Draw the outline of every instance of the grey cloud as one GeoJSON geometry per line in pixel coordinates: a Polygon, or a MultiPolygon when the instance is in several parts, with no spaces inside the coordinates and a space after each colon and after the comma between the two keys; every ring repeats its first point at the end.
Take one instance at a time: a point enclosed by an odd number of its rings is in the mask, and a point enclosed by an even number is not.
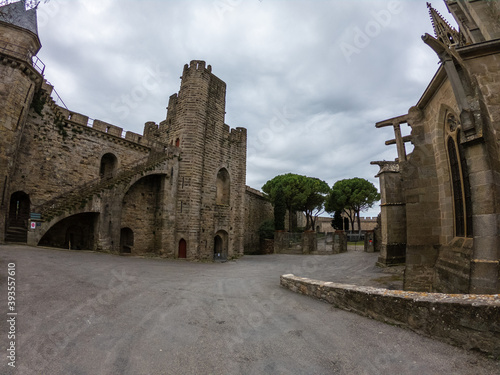
{"type": "MultiPolygon", "coordinates": [[[[202,59],[212,66],[214,73],[227,83],[227,124],[246,127],[249,135],[247,183],[258,189],[269,179],[278,174],[292,172],[318,177],[332,184],[338,179],[356,176],[366,178],[378,185],[374,177],[378,168],[369,164],[373,159],[394,159],[396,149],[384,145],[385,140],[393,137],[391,129],[374,129],[375,122],[404,113],[417,101],[437,68],[437,58],[421,42],[420,35],[433,31],[424,1],[401,1],[400,12],[383,21],[391,1],[305,0],[280,1],[276,0],[153,1],[111,0],[79,2],[63,0],[52,0],[47,4],[41,3],[39,13],[51,3],[59,8],[39,25],[43,48],[39,55],[47,64],[46,75],[71,109],[121,126],[128,130],[141,133],[145,121],[163,121],[169,96],[178,91],[183,65],[193,59],[202,59]],[[356,32],[371,30],[371,34],[362,47],[355,45],[356,32]],[[136,96],[125,117],[123,96],[136,96]],[[343,49],[347,43],[358,50],[347,58],[343,49]],[[161,74],[158,80],[151,80],[148,75],[156,70],[161,74]],[[377,30],[374,20],[381,25],[377,30]]],[[[438,1],[434,4],[443,14],[447,14],[444,5],[438,1]]]]}

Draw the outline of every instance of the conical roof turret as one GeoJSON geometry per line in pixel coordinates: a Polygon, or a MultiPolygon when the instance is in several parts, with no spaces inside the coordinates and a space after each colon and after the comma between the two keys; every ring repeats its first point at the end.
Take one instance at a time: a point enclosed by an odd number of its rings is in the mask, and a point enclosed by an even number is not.
{"type": "Polygon", "coordinates": [[[32,32],[38,36],[37,19],[36,10],[36,6],[30,9],[26,9],[26,5],[25,1],[19,1],[17,2],[8,4],[0,7],[0,21],[1,21],[26,29],[32,32]]]}

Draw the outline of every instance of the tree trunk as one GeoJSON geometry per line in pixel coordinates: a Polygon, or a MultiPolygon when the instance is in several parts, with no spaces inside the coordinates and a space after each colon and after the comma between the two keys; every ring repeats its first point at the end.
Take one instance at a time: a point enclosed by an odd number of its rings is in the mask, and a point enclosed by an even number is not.
{"type": "Polygon", "coordinates": [[[344,210],[349,219],[350,224],[351,226],[350,231],[353,232],[354,230],[354,226],[355,216],[354,218],[351,210],[348,210],[350,211],[344,210]]]}
{"type": "Polygon", "coordinates": [[[357,210],[356,212],[358,227],[358,233],[361,233],[360,217],[360,210],[357,210]]]}

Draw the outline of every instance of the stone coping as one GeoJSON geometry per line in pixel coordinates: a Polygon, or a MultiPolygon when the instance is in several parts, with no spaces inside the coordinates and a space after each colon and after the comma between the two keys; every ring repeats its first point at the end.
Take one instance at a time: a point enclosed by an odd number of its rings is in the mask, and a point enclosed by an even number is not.
{"type": "Polygon", "coordinates": [[[410,329],[416,332],[456,346],[471,350],[477,350],[500,360],[500,298],[498,294],[490,295],[427,293],[406,291],[328,282],[294,276],[292,273],[280,276],[280,284],[291,291],[310,296],[331,304],[336,307],[387,323],[410,329]]]}
{"type": "Polygon", "coordinates": [[[350,284],[345,284],[332,282],[328,282],[312,279],[294,276],[293,274],[288,274],[280,276],[283,278],[298,280],[309,283],[312,285],[325,286],[363,292],[373,294],[403,298],[418,301],[442,302],[447,303],[460,303],[485,304],[499,306],[500,308],[500,294],[489,295],[467,294],[453,294],[437,293],[417,292],[398,290],[392,290],[367,286],[358,286],[350,284]]]}

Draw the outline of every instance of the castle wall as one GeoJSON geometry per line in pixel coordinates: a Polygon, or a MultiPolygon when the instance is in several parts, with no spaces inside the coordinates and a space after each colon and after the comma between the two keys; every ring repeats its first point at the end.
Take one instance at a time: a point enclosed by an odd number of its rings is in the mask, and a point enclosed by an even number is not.
{"type": "Polygon", "coordinates": [[[244,250],[245,254],[254,254],[260,252],[260,240],[258,231],[261,224],[267,220],[274,220],[274,212],[273,207],[269,201],[265,199],[261,192],[247,186],[245,194],[245,222],[244,226],[245,230],[244,243],[244,250]]]}
{"type": "MultiPolygon", "coordinates": [[[[19,208],[15,213],[15,226],[5,225],[11,193],[21,191],[15,197],[23,202],[23,212],[41,213],[41,222],[25,236],[29,243],[36,244],[41,238],[48,245],[69,246],[70,238],[79,238],[78,215],[88,214],[88,226],[92,226],[92,235],[79,240],[80,245],[100,250],[118,251],[134,241],[133,253],[154,252],[169,256],[179,256],[177,245],[181,239],[187,241],[187,258],[212,259],[215,247],[227,257],[243,255],[245,230],[246,128],[231,129],[224,123],[226,84],[210,72],[204,61],[194,61],[184,67],[180,91],[170,99],[166,120],[157,125],[151,121],[145,124],[144,135],[128,132],[123,137],[123,128],[58,106],[51,97],[53,87],[44,82],[38,66],[31,66],[33,57],[40,47],[37,34],[12,24],[0,22],[0,98],[4,107],[0,117],[0,144],[2,151],[0,158],[0,175],[2,196],[1,241],[5,238],[4,227],[9,237],[14,237],[30,219],[19,216],[19,208]],[[177,161],[170,163],[170,153],[181,151],[177,161]],[[145,177],[128,186],[139,174],[145,177]],[[4,51],[10,51],[9,59],[3,58],[4,51]],[[147,172],[157,168],[157,173],[147,172]]],[[[35,11],[28,14],[20,3],[15,6],[21,23],[25,21],[36,31],[35,11]]]]}
{"type": "MultiPolygon", "coordinates": [[[[9,192],[10,178],[15,166],[22,132],[35,91],[41,85],[42,77],[37,70],[32,67],[31,58],[40,48],[40,42],[35,34],[26,30],[0,21],[0,101],[2,108],[0,114],[0,212],[8,212],[10,196],[9,192]]],[[[0,242],[4,242],[6,221],[5,215],[0,215],[0,242]]]]}
{"type": "Polygon", "coordinates": [[[30,195],[31,199],[32,209],[53,198],[85,183],[96,182],[100,180],[101,157],[109,152],[117,157],[117,169],[142,160],[149,155],[150,149],[146,147],[69,120],[62,120],[54,110],[56,107],[51,103],[45,103],[42,117],[31,110],[23,133],[15,171],[12,175],[10,193],[21,190],[30,195]]]}
{"type": "MultiPolygon", "coordinates": [[[[332,222],[333,218],[331,217],[318,217],[316,220],[316,230],[319,226],[318,232],[325,233],[332,233],[336,231],[332,226],[332,222]]],[[[361,230],[364,231],[370,230],[374,230],[377,224],[377,217],[360,217],[361,230]]],[[[353,230],[357,231],[357,221],[355,221],[355,229],[353,230]]]]}

